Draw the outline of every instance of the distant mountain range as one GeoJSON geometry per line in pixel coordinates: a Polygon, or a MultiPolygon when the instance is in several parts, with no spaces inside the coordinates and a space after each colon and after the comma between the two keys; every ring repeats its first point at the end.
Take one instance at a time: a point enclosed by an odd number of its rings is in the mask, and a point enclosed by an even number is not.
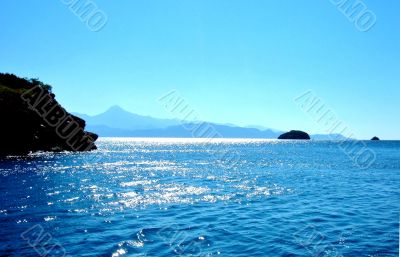
{"type": "MultiPolygon", "coordinates": [[[[159,137],[180,138],[207,137],[212,133],[216,133],[215,137],[232,138],[256,138],[275,139],[284,132],[258,126],[241,127],[230,124],[219,124],[206,122],[201,124],[201,128],[196,130],[200,123],[184,123],[175,119],[160,119],[131,113],[118,106],[113,106],[103,113],[98,115],[90,116],[85,114],[73,113],[87,122],[87,129],[96,133],[102,137],[159,137]],[[208,128],[213,132],[201,133],[201,129],[208,128]]],[[[311,135],[312,139],[320,140],[341,139],[345,137],[338,135],[311,135]]]]}
{"type": "Polygon", "coordinates": [[[99,115],[91,116],[84,114],[74,113],[79,117],[80,117],[86,121],[89,127],[97,126],[104,127],[104,126],[115,129],[121,130],[130,130],[128,131],[137,130],[155,129],[164,128],[180,124],[179,120],[165,119],[160,119],[134,114],[127,111],[118,106],[112,106],[105,112],[99,115]]]}

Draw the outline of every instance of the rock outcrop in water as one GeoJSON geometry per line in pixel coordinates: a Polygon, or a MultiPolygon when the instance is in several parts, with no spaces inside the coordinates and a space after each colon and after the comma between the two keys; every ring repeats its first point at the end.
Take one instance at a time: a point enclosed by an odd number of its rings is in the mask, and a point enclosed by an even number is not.
{"type": "Polygon", "coordinates": [[[1,122],[0,129],[0,156],[13,155],[24,155],[31,152],[42,151],[88,151],[96,149],[94,142],[99,138],[96,134],[84,131],[86,125],[85,121],[67,112],[64,108],[60,106],[51,90],[51,86],[43,83],[36,79],[23,79],[11,74],[4,74],[0,73],[0,118],[1,122]]]}
{"type": "Polygon", "coordinates": [[[278,137],[278,139],[293,140],[310,140],[310,135],[305,132],[296,130],[292,130],[292,131],[285,133],[278,137]]]}
{"type": "Polygon", "coordinates": [[[370,140],[375,141],[379,141],[381,139],[379,138],[375,136],[376,137],[374,137],[370,140]]]}

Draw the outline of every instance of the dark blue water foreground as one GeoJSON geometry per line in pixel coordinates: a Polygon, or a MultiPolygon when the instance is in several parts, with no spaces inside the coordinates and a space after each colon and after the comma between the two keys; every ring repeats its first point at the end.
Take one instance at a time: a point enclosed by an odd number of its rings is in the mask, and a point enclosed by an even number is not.
{"type": "Polygon", "coordinates": [[[400,142],[366,142],[366,147],[377,156],[368,168],[362,169],[354,163],[354,156],[348,155],[334,142],[257,141],[241,140],[207,143],[197,140],[166,140],[104,139],[99,142],[99,150],[91,153],[36,154],[25,158],[8,158],[0,161],[0,256],[250,256],[399,256],[400,164],[400,142]]]}

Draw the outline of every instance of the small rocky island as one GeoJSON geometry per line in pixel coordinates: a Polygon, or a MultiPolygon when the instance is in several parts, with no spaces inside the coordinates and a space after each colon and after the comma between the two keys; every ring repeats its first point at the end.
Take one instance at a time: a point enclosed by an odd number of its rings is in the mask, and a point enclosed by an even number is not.
{"type": "Polygon", "coordinates": [[[0,156],[15,155],[25,155],[32,152],[43,151],[59,152],[62,151],[88,151],[97,149],[94,143],[98,137],[96,134],[85,131],[86,122],[83,120],[67,112],[57,101],[50,85],[44,83],[36,79],[28,79],[20,78],[12,74],[6,74],[0,73],[0,118],[1,122],[0,131],[0,156]]]}
{"type": "Polygon", "coordinates": [[[376,137],[374,137],[370,140],[375,141],[379,141],[381,139],[379,138],[375,136],[376,137]]]}
{"type": "Polygon", "coordinates": [[[296,130],[292,130],[292,131],[285,133],[279,136],[278,139],[289,140],[310,140],[310,135],[305,132],[296,130]]]}

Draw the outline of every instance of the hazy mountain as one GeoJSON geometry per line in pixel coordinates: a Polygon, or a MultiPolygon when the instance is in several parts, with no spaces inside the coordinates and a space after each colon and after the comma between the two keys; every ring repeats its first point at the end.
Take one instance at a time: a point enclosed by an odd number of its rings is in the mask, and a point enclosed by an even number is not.
{"type": "Polygon", "coordinates": [[[101,125],[94,125],[96,126],[88,125],[87,128],[97,133],[101,136],[110,137],[114,136],[117,137],[163,137],[186,138],[194,137],[199,138],[210,137],[221,138],[276,138],[281,134],[268,130],[262,131],[255,129],[244,128],[210,123],[203,123],[199,124],[185,124],[167,127],[167,128],[154,129],[132,130],[117,129],[101,125]]]}
{"type": "Polygon", "coordinates": [[[175,125],[179,125],[179,121],[175,120],[167,119],[158,119],[147,116],[144,116],[131,113],[125,110],[118,106],[113,106],[103,113],[98,115],[92,116],[87,115],[83,114],[75,113],[77,116],[82,118],[86,121],[89,126],[106,126],[112,128],[127,130],[152,129],[160,128],[164,128],[175,125]]]}
{"type": "Polygon", "coordinates": [[[347,138],[340,134],[315,134],[310,137],[314,140],[343,140],[347,139],[347,138]]]}
{"type": "MultiPolygon", "coordinates": [[[[231,124],[202,123],[199,130],[199,124],[193,123],[182,124],[180,121],[171,119],[161,119],[134,114],[127,111],[118,106],[113,106],[103,113],[98,115],[92,116],[76,113],[76,115],[87,121],[87,129],[94,132],[103,137],[171,137],[180,138],[203,137],[208,137],[215,134],[214,137],[233,138],[258,138],[275,139],[284,132],[259,126],[239,127],[231,124]],[[208,130],[207,132],[202,132],[202,130],[208,130]]],[[[311,135],[311,138],[317,140],[332,140],[345,139],[340,135],[322,135],[311,135]]]]}

